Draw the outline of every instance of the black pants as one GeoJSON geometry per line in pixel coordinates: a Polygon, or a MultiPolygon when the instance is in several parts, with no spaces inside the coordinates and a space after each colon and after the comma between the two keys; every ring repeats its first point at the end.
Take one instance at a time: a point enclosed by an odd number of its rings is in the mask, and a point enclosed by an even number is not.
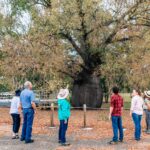
{"type": "Polygon", "coordinates": [[[62,143],[66,143],[66,133],[68,126],[68,119],[66,124],[65,125],[65,120],[60,120],[59,133],[59,141],[62,143]]]}
{"type": "Polygon", "coordinates": [[[11,114],[13,122],[13,131],[14,133],[18,133],[20,126],[20,115],[18,114],[11,114]]]}

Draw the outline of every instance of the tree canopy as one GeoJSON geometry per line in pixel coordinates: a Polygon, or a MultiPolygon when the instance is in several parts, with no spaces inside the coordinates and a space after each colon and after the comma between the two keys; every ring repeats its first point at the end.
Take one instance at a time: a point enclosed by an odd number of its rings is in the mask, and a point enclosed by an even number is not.
{"type": "Polygon", "coordinates": [[[8,4],[12,10],[7,15],[1,14],[0,19],[1,52],[7,56],[2,63],[3,74],[9,78],[21,83],[27,79],[33,80],[38,87],[43,87],[45,84],[49,89],[53,90],[63,84],[63,81],[68,82],[73,81],[73,94],[77,96],[78,90],[83,91],[81,96],[77,98],[74,97],[75,101],[89,97],[88,92],[90,90],[93,96],[95,95],[102,96],[102,94],[88,88],[91,83],[96,91],[96,89],[101,90],[97,78],[104,79],[104,83],[108,92],[112,86],[116,84],[124,88],[133,87],[133,85],[139,86],[143,89],[147,87],[150,81],[147,77],[150,74],[148,69],[149,63],[148,57],[149,55],[149,45],[150,9],[150,2],[147,0],[126,0],[122,1],[112,0],[84,0],[64,0],[60,1],[52,0],[8,0],[8,4]],[[18,21],[24,13],[29,17],[23,18],[23,22],[29,22],[21,26],[22,21],[18,21]],[[23,29],[18,32],[17,27],[23,29]]]}

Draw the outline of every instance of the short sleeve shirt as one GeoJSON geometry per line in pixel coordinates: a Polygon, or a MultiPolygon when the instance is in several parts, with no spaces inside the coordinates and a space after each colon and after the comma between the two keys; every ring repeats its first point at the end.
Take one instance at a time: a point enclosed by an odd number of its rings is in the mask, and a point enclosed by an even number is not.
{"type": "Polygon", "coordinates": [[[15,95],[11,101],[10,114],[19,114],[18,110],[20,102],[20,98],[16,96],[15,95]]]}
{"type": "Polygon", "coordinates": [[[121,116],[122,114],[122,110],[121,109],[123,106],[123,98],[118,94],[114,94],[111,96],[111,100],[110,104],[112,108],[113,107],[112,117],[113,116],[121,116]]]}
{"type": "Polygon", "coordinates": [[[32,102],[34,102],[35,98],[35,96],[32,90],[26,89],[24,89],[21,93],[20,97],[20,101],[22,105],[22,108],[32,108],[32,102]]]}

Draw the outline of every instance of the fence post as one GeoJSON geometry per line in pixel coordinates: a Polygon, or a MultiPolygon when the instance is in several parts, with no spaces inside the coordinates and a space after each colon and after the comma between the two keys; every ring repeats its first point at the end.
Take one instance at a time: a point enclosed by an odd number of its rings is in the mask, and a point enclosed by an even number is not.
{"type": "Polygon", "coordinates": [[[50,123],[50,127],[54,127],[54,103],[51,103],[51,114],[50,123]]]}
{"type": "Polygon", "coordinates": [[[84,123],[83,127],[86,128],[86,108],[87,110],[86,104],[83,105],[84,117],[84,122],[82,123],[84,123]]]}

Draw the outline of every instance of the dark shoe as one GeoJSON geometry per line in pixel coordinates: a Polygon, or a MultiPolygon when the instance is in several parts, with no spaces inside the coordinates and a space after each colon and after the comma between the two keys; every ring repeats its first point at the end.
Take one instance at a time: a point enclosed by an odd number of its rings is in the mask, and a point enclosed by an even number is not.
{"type": "Polygon", "coordinates": [[[111,142],[107,142],[112,145],[118,144],[118,142],[116,141],[109,141],[111,142]]]}
{"type": "Polygon", "coordinates": [[[16,135],[11,138],[13,139],[19,139],[19,137],[20,136],[16,135]]]}
{"type": "Polygon", "coordinates": [[[32,140],[25,141],[25,144],[33,143],[35,141],[31,139],[32,140]]]}
{"type": "Polygon", "coordinates": [[[58,143],[61,143],[61,140],[59,140],[58,143]]]}
{"type": "Polygon", "coordinates": [[[71,144],[69,143],[61,143],[62,146],[69,146],[71,144]]]}
{"type": "Polygon", "coordinates": [[[135,139],[136,141],[140,141],[140,139],[135,139]]]}
{"type": "Polygon", "coordinates": [[[24,141],[26,139],[22,138],[21,137],[20,141],[24,141]]]}
{"type": "Polygon", "coordinates": [[[122,143],[123,141],[124,140],[119,140],[118,142],[122,143]]]}
{"type": "Polygon", "coordinates": [[[16,139],[19,139],[19,135],[16,135],[16,139]]]}

